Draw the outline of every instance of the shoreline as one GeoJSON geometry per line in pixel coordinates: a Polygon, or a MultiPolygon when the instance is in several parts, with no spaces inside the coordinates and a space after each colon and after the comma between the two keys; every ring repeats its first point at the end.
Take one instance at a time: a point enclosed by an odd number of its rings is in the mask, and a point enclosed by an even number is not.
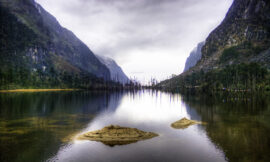
{"type": "Polygon", "coordinates": [[[80,89],[15,89],[13,90],[0,90],[0,93],[5,93],[20,92],[43,92],[58,91],[76,91],[80,89]]]}

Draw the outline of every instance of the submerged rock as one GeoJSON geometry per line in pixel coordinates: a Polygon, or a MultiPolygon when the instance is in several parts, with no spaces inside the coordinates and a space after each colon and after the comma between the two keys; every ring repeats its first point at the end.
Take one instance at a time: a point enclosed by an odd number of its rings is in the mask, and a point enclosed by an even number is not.
{"type": "Polygon", "coordinates": [[[98,141],[110,146],[119,145],[123,145],[137,142],[137,141],[149,139],[154,137],[158,136],[158,134],[151,132],[145,132],[138,129],[134,128],[123,127],[115,125],[111,125],[109,126],[102,128],[104,129],[88,132],[79,136],[77,139],[81,140],[85,140],[98,141]]]}
{"type": "Polygon", "coordinates": [[[198,121],[192,120],[190,120],[184,117],[183,119],[182,117],[182,119],[175,122],[171,124],[171,128],[172,127],[176,129],[183,129],[187,128],[192,125],[199,124],[205,124],[203,123],[198,121]]]}

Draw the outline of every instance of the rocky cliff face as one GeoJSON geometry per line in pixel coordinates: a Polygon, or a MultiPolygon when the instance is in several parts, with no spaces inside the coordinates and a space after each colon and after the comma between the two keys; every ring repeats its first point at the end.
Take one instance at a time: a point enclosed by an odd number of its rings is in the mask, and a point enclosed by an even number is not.
{"type": "Polygon", "coordinates": [[[202,89],[227,88],[250,89],[252,86],[252,89],[261,88],[261,84],[265,87],[269,86],[266,79],[267,72],[266,68],[270,69],[270,0],[234,0],[234,1],[222,23],[213,31],[210,34],[206,40],[205,44],[202,48],[202,57],[195,66],[178,76],[160,83],[159,86],[166,88],[174,89],[177,87],[182,87],[179,89],[188,89],[197,87],[202,89]]]}
{"type": "Polygon", "coordinates": [[[107,57],[101,56],[97,56],[97,57],[103,64],[107,66],[107,67],[110,71],[111,76],[111,80],[115,81],[116,82],[120,82],[121,84],[125,84],[130,82],[129,78],[126,75],[118,64],[112,59],[107,57]]]}
{"type": "Polygon", "coordinates": [[[223,21],[208,37],[205,44],[202,49],[202,58],[199,62],[197,66],[192,70],[201,70],[208,71],[212,69],[221,68],[227,65],[233,64],[237,64],[243,62],[247,63],[250,62],[259,62],[269,67],[270,60],[269,56],[270,40],[270,1],[266,0],[235,0],[232,5],[223,21]]]}
{"type": "Polygon", "coordinates": [[[188,71],[191,67],[195,66],[197,63],[201,58],[201,52],[202,48],[205,43],[206,42],[201,42],[201,44],[200,42],[194,50],[193,48],[193,50],[190,54],[186,61],[185,65],[184,72],[188,71]]]}
{"type": "Polygon", "coordinates": [[[47,12],[38,4],[33,0],[0,0],[0,19],[1,29],[0,33],[1,39],[1,59],[0,57],[1,68],[0,72],[1,76],[1,84],[20,84],[28,78],[34,78],[36,84],[45,83],[51,84],[53,81],[55,85],[62,83],[62,81],[70,82],[69,80],[79,79],[79,78],[86,77],[91,80],[91,78],[102,78],[106,80],[110,80],[110,73],[108,68],[101,63],[87,46],[81,41],[70,31],[62,27],[53,16],[47,12]]]}

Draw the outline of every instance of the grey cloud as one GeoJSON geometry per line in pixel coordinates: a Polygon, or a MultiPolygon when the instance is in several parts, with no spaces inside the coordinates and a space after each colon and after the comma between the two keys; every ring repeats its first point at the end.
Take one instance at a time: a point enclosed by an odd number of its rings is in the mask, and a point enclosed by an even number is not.
{"type": "Polygon", "coordinates": [[[204,40],[207,36],[221,21],[233,0],[56,0],[36,0],[44,7],[57,17],[63,25],[71,30],[81,39],[96,53],[100,55],[105,55],[114,58],[124,58],[125,62],[117,62],[121,64],[130,65],[125,67],[129,74],[137,74],[131,69],[137,69],[139,71],[150,71],[156,69],[148,76],[154,76],[157,71],[164,71],[163,77],[169,76],[173,73],[180,73],[184,66],[177,62],[175,58],[181,59],[179,62],[184,60],[197,43],[204,40]],[[155,58],[155,64],[148,63],[144,64],[131,57],[137,49],[145,56],[149,55],[149,51],[155,58]],[[160,58],[167,58],[174,65],[164,70],[160,66],[152,68],[149,67],[164,64],[164,62],[157,63],[159,60],[164,61],[160,58]]]}

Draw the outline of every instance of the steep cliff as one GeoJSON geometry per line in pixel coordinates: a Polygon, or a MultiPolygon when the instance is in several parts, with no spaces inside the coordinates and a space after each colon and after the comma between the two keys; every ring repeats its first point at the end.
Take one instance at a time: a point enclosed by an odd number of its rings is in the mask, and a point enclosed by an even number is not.
{"type": "Polygon", "coordinates": [[[270,63],[270,1],[266,0],[234,0],[234,1],[225,18],[221,24],[210,34],[206,40],[205,46],[202,49],[202,58],[194,70],[202,70],[207,71],[213,69],[225,67],[226,65],[243,63],[256,62],[260,63],[269,67],[270,63]]]}
{"type": "Polygon", "coordinates": [[[197,47],[193,49],[193,50],[190,54],[186,61],[185,65],[184,72],[188,71],[191,67],[195,66],[199,60],[200,60],[202,55],[201,52],[203,45],[204,47],[205,42],[200,42],[197,46],[197,47]]]}
{"type": "Polygon", "coordinates": [[[112,59],[107,57],[101,56],[97,56],[97,57],[110,71],[111,76],[111,80],[112,80],[116,82],[120,82],[121,84],[125,84],[130,82],[129,78],[126,75],[118,64],[112,59]]]}
{"type": "Polygon", "coordinates": [[[174,89],[177,87],[181,89],[200,88],[198,89],[243,89],[247,90],[252,89],[261,89],[263,86],[270,90],[270,80],[269,76],[270,62],[270,0],[235,0],[234,1],[222,23],[213,31],[210,34],[206,40],[205,44],[202,48],[202,57],[195,66],[182,74],[169,80],[166,80],[157,85],[166,89],[174,89]]]}
{"type": "Polygon", "coordinates": [[[72,87],[76,85],[80,85],[93,84],[101,79],[110,80],[110,73],[108,68],[99,61],[89,48],[70,31],[62,27],[53,16],[47,12],[38,4],[33,0],[0,0],[0,20],[1,28],[0,33],[1,43],[0,52],[1,56],[0,61],[0,84],[0,88],[12,88],[49,86],[54,87],[65,86],[72,87]]]}

